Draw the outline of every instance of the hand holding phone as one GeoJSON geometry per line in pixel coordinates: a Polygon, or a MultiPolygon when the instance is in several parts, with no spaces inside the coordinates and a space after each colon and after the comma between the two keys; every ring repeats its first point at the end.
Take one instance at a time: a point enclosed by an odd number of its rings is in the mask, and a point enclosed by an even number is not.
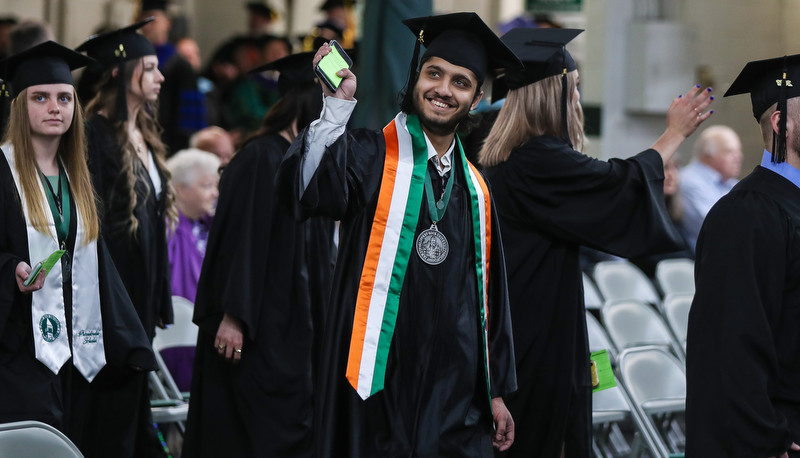
{"type": "Polygon", "coordinates": [[[28,276],[23,282],[23,287],[29,287],[34,283],[43,270],[47,272],[51,271],[53,267],[60,259],[65,252],[65,250],[56,250],[45,259],[35,264],[28,276]]]}
{"type": "Polygon", "coordinates": [[[44,264],[41,260],[40,262],[36,263],[29,274],[27,278],[23,283],[24,286],[27,287],[31,286],[41,272],[44,264]]]}
{"type": "Polygon", "coordinates": [[[315,67],[315,71],[321,80],[328,88],[334,94],[343,80],[337,73],[343,69],[349,69],[352,65],[352,60],[336,40],[331,40],[329,43],[331,51],[321,59],[315,67]]]}

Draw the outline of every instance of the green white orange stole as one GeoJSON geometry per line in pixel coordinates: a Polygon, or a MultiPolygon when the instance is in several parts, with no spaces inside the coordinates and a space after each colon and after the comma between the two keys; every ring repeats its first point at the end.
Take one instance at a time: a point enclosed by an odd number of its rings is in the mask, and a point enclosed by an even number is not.
{"type": "MultiPolygon", "coordinates": [[[[360,282],[355,311],[346,374],[348,380],[362,398],[366,399],[384,388],[386,366],[406,270],[412,251],[422,198],[428,159],[427,145],[417,116],[401,113],[383,129],[386,146],[385,162],[377,207],[372,226],[360,282]]],[[[476,293],[480,300],[480,313],[486,386],[489,387],[488,320],[488,288],[489,256],[491,245],[491,209],[488,188],[478,171],[467,161],[457,136],[455,155],[459,153],[471,200],[475,256],[475,272],[478,287],[476,293]]]]}

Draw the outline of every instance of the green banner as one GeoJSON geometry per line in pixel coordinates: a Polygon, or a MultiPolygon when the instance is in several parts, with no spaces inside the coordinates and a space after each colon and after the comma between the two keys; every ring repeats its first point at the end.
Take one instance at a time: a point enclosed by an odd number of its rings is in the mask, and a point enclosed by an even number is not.
{"type": "Polygon", "coordinates": [[[532,12],[550,12],[573,11],[581,11],[583,0],[526,0],[526,10],[532,12]]]}
{"type": "Polygon", "coordinates": [[[614,377],[614,373],[606,350],[602,350],[591,353],[590,357],[591,363],[593,393],[599,391],[614,387],[617,385],[614,377]]]}

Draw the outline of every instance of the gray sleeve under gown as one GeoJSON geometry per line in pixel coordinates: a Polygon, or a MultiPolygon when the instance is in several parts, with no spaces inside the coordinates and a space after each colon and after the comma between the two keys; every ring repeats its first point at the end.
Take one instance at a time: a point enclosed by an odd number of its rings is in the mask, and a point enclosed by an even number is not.
{"type": "MultiPolygon", "coordinates": [[[[744,179],[716,204],[707,215],[699,236],[695,270],[696,290],[689,316],[687,355],[686,456],[690,458],[709,457],[758,457],[779,456],[788,450],[792,442],[800,444],[800,283],[800,190],[788,180],[758,165],[754,172],[744,179]]],[[[800,456],[800,452],[789,452],[790,457],[800,456]]]]}
{"type": "MultiPolygon", "coordinates": [[[[326,151],[305,192],[301,193],[301,166],[304,147],[304,133],[294,142],[281,166],[278,188],[295,196],[297,216],[326,215],[341,220],[339,248],[324,338],[322,363],[315,394],[315,457],[401,456],[492,456],[489,396],[502,396],[516,389],[513,344],[507,298],[501,237],[496,217],[492,217],[492,237],[489,288],[489,348],[491,393],[486,392],[475,271],[468,267],[474,264],[474,247],[469,196],[459,157],[450,173],[456,173],[449,206],[438,227],[450,242],[450,254],[438,267],[425,264],[412,249],[399,301],[398,315],[388,357],[384,389],[363,401],[345,378],[357,291],[376,207],[383,170],[385,147],[382,132],[353,130],[338,138],[326,151]]],[[[426,199],[422,200],[416,234],[430,227],[426,199]]],[[[427,164],[436,192],[442,189],[442,182],[431,163],[427,164]]]]}
{"type": "Polygon", "coordinates": [[[267,135],[253,140],[237,153],[222,173],[217,211],[210,232],[195,304],[194,320],[200,327],[193,373],[189,417],[183,453],[187,457],[250,456],[311,456],[312,386],[316,318],[320,317],[329,286],[333,249],[333,219],[296,222],[287,201],[274,190],[274,179],[289,142],[278,135],[267,135]],[[243,326],[244,339],[241,362],[235,365],[222,360],[213,344],[224,313],[239,319],[243,326]],[[319,249],[312,253],[307,250],[308,239],[319,249]]]}
{"type": "Polygon", "coordinates": [[[651,251],[673,251],[680,238],[670,221],[664,205],[662,160],[655,150],[647,150],[629,159],[596,160],[574,150],[560,137],[535,137],[511,152],[508,160],[486,170],[486,175],[491,184],[504,236],[519,390],[505,400],[516,422],[516,440],[507,456],[559,457],[564,443],[567,457],[589,457],[591,432],[591,389],[581,274],[578,251],[582,245],[628,257],[651,251]]]}

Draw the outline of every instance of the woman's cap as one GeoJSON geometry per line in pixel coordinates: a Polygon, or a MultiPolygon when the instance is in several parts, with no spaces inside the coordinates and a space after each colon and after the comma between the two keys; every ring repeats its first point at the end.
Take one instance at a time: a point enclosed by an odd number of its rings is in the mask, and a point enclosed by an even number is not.
{"type": "Polygon", "coordinates": [[[266,71],[279,71],[278,86],[278,91],[282,97],[293,88],[302,84],[316,81],[316,75],[313,69],[313,59],[316,52],[303,52],[290,55],[274,61],[254,69],[249,73],[258,73],[266,71]]]}
{"type": "Polygon", "coordinates": [[[565,45],[581,33],[582,29],[531,28],[516,28],[503,35],[502,40],[519,58],[523,62],[522,66],[508,68],[503,76],[494,81],[492,91],[492,101],[498,100],[504,97],[509,89],[516,89],[542,80],[549,77],[576,70],[577,66],[569,52],[565,50],[565,45]]]}
{"type": "Polygon", "coordinates": [[[0,68],[3,72],[3,80],[11,86],[12,92],[3,87],[2,96],[14,98],[25,89],[32,86],[43,84],[56,84],[63,83],[73,85],[72,71],[90,64],[93,60],[53,41],[47,41],[0,61],[0,68]]]}
{"type": "Polygon", "coordinates": [[[155,47],[137,30],[155,19],[151,17],[144,20],[128,26],[102,34],[92,36],[85,42],[75,49],[79,52],[85,52],[91,57],[106,66],[111,67],[123,62],[151,55],[156,55],[155,47]]]}

